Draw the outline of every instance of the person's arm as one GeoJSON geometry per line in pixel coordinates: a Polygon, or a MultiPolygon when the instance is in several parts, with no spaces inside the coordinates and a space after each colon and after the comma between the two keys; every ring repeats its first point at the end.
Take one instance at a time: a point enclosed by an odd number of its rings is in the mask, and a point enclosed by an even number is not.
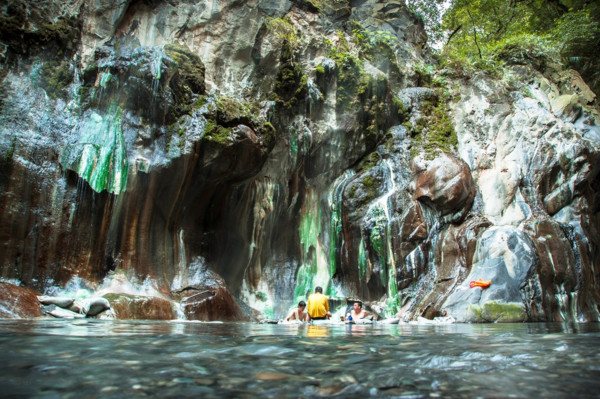
{"type": "Polygon", "coordinates": [[[285,319],[285,321],[290,321],[291,318],[294,312],[295,311],[291,311],[285,319]]]}

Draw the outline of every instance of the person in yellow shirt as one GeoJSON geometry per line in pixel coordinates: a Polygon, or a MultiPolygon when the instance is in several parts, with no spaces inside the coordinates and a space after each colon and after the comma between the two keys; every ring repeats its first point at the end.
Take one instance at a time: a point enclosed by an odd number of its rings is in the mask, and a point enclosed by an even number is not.
{"type": "Polygon", "coordinates": [[[328,299],[323,293],[322,287],[317,286],[314,293],[309,296],[307,303],[307,310],[311,320],[323,320],[328,319],[332,316],[329,310],[329,304],[328,299]]]}

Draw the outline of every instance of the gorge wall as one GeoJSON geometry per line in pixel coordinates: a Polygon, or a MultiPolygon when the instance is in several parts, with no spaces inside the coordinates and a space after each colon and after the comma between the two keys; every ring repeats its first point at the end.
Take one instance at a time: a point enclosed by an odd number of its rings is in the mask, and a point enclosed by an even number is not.
{"type": "Polygon", "coordinates": [[[320,284],[336,303],[346,297],[360,297],[382,316],[435,318],[444,308],[459,321],[598,321],[600,317],[600,116],[596,96],[575,71],[561,69],[556,59],[507,50],[500,74],[441,67],[427,46],[423,25],[400,1],[352,0],[239,1],[133,0],[122,2],[75,0],[67,2],[4,2],[0,24],[0,274],[5,286],[18,286],[51,295],[83,289],[109,297],[114,308],[133,302],[120,316],[220,320],[276,319],[320,284]],[[470,280],[492,280],[489,289],[469,288],[470,280]],[[164,300],[177,305],[173,311],[164,310],[164,300]]]}

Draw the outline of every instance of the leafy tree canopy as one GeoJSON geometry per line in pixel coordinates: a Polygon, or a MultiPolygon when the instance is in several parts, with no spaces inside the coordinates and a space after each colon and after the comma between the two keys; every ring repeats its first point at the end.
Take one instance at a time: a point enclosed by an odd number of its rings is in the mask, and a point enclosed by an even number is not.
{"type": "Polygon", "coordinates": [[[600,85],[600,2],[596,0],[408,0],[407,5],[422,17],[431,40],[438,44],[446,58],[481,66],[493,64],[507,47],[517,47],[525,51],[543,51],[547,54],[556,54],[565,64],[578,70],[594,91],[599,92],[600,85]]]}

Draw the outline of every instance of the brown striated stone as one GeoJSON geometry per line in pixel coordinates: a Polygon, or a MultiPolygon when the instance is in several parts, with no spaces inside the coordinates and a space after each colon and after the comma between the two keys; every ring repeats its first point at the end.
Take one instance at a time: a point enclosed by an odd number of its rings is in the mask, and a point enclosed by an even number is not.
{"type": "Polygon", "coordinates": [[[29,288],[18,286],[4,282],[0,282],[0,318],[16,319],[38,317],[43,316],[41,305],[37,297],[41,294],[29,288]]]}
{"type": "Polygon", "coordinates": [[[168,300],[159,297],[141,296],[125,294],[110,293],[103,296],[110,302],[111,307],[117,319],[155,320],[171,320],[176,318],[172,303],[168,300]]]}
{"type": "Polygon", "coordinates": [[[215,290],[206,290],[183,298],[182,303],[186,319],[192,320],[213,321],[217,320],[224,321],[246,321],[249,319],[244,316],[239,306],[231,295],[228,289],[224,287],[220,287],[215,290]]]}
{"type": "Polygon", "coordinates": [[[524,227],[528,234],[532,237],[539,262],[537,266],[537,271],[543,292],[542,299],[542,306],[547,319],[553,321],[565,321],[564,316],[576,317],[576,315],[560,314],[569,311],[573,308],[567,303],[560,304],[559,296],[563,296],[567,302],[573,301],[577,291],[578,279],[575,264],[575,258],[569,241],[558,223],[551,219],[533,219],[526,222],[524,227]]]}
{"type": "Polygon", "coordinates": [[[403,258],[405,256],[416,247],[417,243],[423,240],[427,237],[428,231],[427,225],[419,202],[413,201],[410,206],[403,220],[401,230],[401,242],[404,244],[409,244],[408,248],[405,248],[402,254],[403,258]]]}
{"type": "Polygon", "coordinates": [[[249,321],[231,294],[224,280],[217,274],[209,270],[205,272],[205,277],[201,283],[173,293],[177,297],[181,299],[181,303],[186,319],[190,320],[213,321],[249,321]]]}
{"type": "Polygon", "coordinates": [[[491,221],[479,216],[474,216],[469,218],[459,226],[451,225],[441,234],[441,239],[437,241],[437,245],[435,249],[436,269],[435,284],[430,292],[415,310],[415,315],[431,319],[440,315],[442,305],[458,284],[462,283],[470,271],[478,238],[481,232],[491,225],[491,221]]]}
{"type": "Polygon", "coordinates": [[[419,174],[416,179],[416,183],[415,192],[413,198],[419,201],[428,203],[432,205],[440,212],[442,216],[452,214],[459,214],[463,217],[470,210],[475,194],[475,186],[468,166],[464,161],[449,155],[445,154],[436,158],[428,164],[426,170],[419,174]]]}

